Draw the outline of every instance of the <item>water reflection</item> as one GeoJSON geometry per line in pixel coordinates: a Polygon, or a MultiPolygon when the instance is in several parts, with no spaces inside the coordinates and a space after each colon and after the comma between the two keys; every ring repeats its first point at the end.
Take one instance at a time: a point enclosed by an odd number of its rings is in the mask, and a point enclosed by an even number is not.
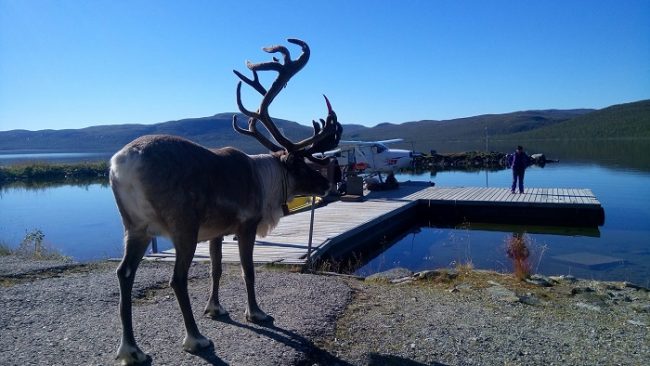
{"type": "Polygon", "coordinates": [[[113,153],[105,152],[50,152],[46,153],[40,152],[25,152],[5,150],[0,152],[0,166],[12,165],[39,162],[56,163],[72,163],[85,162],[108,161],[113,153]]]}
{"type": "Polygon", "coordinates": [[[77,187],[87,189],[92,185],[97,185],[105,188],[109,187],[108,177],[96,177],[94,178],[72,179],[67,179],[56,181],[29,181],[13,182],[0,185],[0,196],[4,191],[4,193],[18,189],[28,190],[43,191],[54,188],[70,186],[71,187],[77,187]]]}
{"type": "MultiPolygon", "coordinates": [[[[595,164],[574,164],[562,162],[548,165],[544,168],[532,167],[526,173],[527,186],[534,188],[590,188],[605,209],[606,221],[600,228],[553,227],[543,226],[500,225],[472,222],[458,226],[440,225],[436,223],[426,224],[405,234],[394,242],[384,243],[380,250],[372,253],[363,253],[363,260],[358,260],[359,266],[353,269],[362,276],[397,266],[418,270],[452,266],[469,261],[477,268],[488,268],[506,272],[512,271],[512,260],[506,256],[505,241],[515,233],[525,232],[533,244],[528,246],[534,271],[549,274],[570,274],[584,278],[616,280],[626,280],[650,286],[650,190],[650,174],[644,171],[611,169],[595,164]]],[[[484,186],[488,174],[490,187],[507,187],[511,184],[508,170],[484,172],[450,171],[398,176],[398,180],[434,181],[437,186],[484,186]]]]}
{"type": "Polygon", "coordinates": [[[466,265],[481,269],[491,269],[506,273],[539,273],[549,275],[570,274],[582,278],[604,280],[624,280],[650,287],[650,253],[631,247],[610,248],[599,244],[596,238],[589,238],[558,235],[561,229],[557,228],[545,233],[544,228],[523,227],[516,232],[490,231],[482,230],[489,224],[483,224],[480,228],[468,223],[464,223],[454,227],[414,227],[390,241],[386,241],[377,246],[355,253],[351,256],[335,263],[335,269],[364,276],[398,267],[404,267],[414,271],[436,268],[453,268],[466,265]],[[532,228],[538,234],[531,234],[525,230],[532,228]]]}

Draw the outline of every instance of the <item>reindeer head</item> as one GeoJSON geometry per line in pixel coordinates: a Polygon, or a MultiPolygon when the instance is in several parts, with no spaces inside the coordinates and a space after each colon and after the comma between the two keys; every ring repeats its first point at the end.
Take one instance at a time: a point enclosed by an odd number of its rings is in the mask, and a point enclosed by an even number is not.
{"type": "Polygon", "coordinates": [[[303,52],[296,60],[292,60],[288,49],[283,46],[273,46],[262,49],[269,53],[282,53],[284,60],[282,64],[275,56],[272,61],[254,64],[247,61],[247,66],[253,73],[253,80],[234,70],[234,72],[241,80],[237,86],[237,102],[240,112],[249,117],[247,130],[237,125],[237,115],[233,116],[233,128],[239,133],[254,137],[263,145],[273,152],[281,161],[288,174],[292,189],[292,195],[325,195],[329,187],[329,181],[318,172],[307,165],[305,158],[317,164],[326,165],[330,160],[314,158],[313,154],[335,149],[341,137],[342,129],[327,97],[325,99],[328,110],[328,115],[325,120],[320,119],[320,123],[313,121],[314,132],[312,136],[296,143],[292,142],[281,133],[269,115],[268,108],[274,99],[294,75],[304,67],[310,57],[310,50],[306,43],[297,39],[288,39],[288,42],[301,46],[303,52]],[[252,112],[244,107],[241,98],[241,81],[251,86],[263,96],[260,106],[256,112],[252,112]],[[258,77],[257,71],[275,71],[279,74],[268,91],[261,84],[258,77]],[[257,124],[259,120],[277,143],[277,144],[258,131],[257,124]]]}

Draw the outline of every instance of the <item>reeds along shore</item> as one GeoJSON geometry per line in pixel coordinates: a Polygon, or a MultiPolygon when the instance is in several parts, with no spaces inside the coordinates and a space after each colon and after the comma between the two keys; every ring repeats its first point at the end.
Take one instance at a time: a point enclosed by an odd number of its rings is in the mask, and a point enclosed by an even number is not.
{"type": "Polygon", "coordinates": [[[77,184],[108,183],[108,174],[109,166],[108,162],[88,162],[64,164],[65,163],[48,163],[39,162],[35,163],[29,163],[0,167],[0,186],[11,185],[15,184],[29,186],[43,186],[61,184],[77,184]]]}

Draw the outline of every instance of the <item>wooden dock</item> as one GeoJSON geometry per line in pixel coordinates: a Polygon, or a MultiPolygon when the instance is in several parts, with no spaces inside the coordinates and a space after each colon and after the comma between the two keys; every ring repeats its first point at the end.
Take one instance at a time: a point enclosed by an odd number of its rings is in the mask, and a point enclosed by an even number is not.
{"type": "MultiPolygon", "coordinates": [[[[445,219],[484,222],[516,221],[524,217],[535,222],[547,221],[551,218],[563,222],[572,217],[579,219],[576,223],[594,226],[602,225],[604,213],[599,202],[590,189],[531,188],[524,194],[513,194],[506,188],[456,187],[432,187],[422,182],[407,182],[401,184],[398,190],[369,193],[363,202],[346,202],[338,201],[316,209],[312,245],[312,259],[318,259],[335,253],[343,253],[368,241],[376,242],[385,235],[413,224],[424,216],[432,220],[445,219]]],[[[310,212],[307,211],[283,217],[276,228],[266,238],[258,238],[254,252],[254,262],[261,263],[304,264],[307,260],[310,212]]],[[[223,262],[239,262],[238,246],[232,237],[225,237],[223,247],[223,262]]],[[[195,260],[202,261],[209,260],[208,242],[198,243],[195,260]]],[[[174,260],[174,249],[159,253],[147,255],[148,260],[174,260]]]]}

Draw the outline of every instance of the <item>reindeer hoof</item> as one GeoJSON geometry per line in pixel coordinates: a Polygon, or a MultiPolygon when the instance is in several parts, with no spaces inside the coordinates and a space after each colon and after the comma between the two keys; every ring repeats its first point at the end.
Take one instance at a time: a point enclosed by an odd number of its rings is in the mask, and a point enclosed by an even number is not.
{"type": "Polygon", "coordinates": [[[228,312],[222,307],[224,306],[218,305],[208,304],[205,309],[204,312],[205,315],[213,319],[224,316],[228,315],[228,312]]]}
{"type": "Polygon", "coordinates": [[[246,319],[248,321],[254,323],[260,323],[269,322],[274,320],[273,318],[262,311],[261,310],[253,311],[252,312],[247,310],[245,313],[246,319]]]}
{"type": "Polygon", "coordinates": [[[183,349],[188,352],[192,353],[196,353],[206,348],[213,346],[213,342],[207,338],[202,336],[198,337],[190,337],[189,335],[184,338],[183,345],[183,349]]]}
{"type": "Polygon", "coordinates": [[[146,362],[152,359],[151,357],[140,350],[137,346],[121,345],[118,351],[117,355],[115,359],[120,362],[121,365],[134,365],[146,362]]]}

